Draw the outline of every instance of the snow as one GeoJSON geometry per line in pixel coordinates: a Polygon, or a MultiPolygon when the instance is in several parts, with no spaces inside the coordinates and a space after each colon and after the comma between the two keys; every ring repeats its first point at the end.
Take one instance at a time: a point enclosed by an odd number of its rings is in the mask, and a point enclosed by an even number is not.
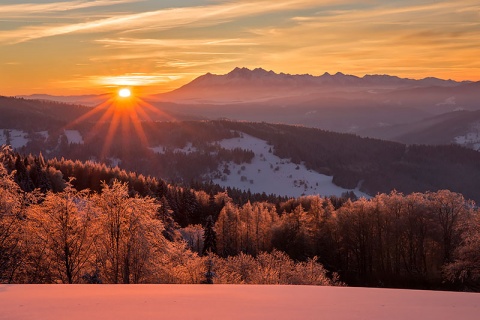
{"type": "Polygon", "coordinates": [[[294,286],[224,285],[212,285],[0,285],[0,319],[52,319],[105,319],[170,319],[333,319],[368,319],[372,320],[385,319],[433,319],[437,320],[450,319],[460,319],[464,320],[477,319],[480,309],[480,293],[468,293],[362,288],[335,287],[294,286]]]}
{"type": "Polygon", "coordinates": [[[44,138],[44,142],[45,141],[48,139],[49,135],[48,131],[38,131],[40,132],[35,132],[44,138]]]}
{"type": "Polygon", "coordinates": [[[77,130],[65,130],[65,134],[67,138],[69,143],[83,144],[83,139],[79,131],[77,130]]]}
{"type": "Polygon", "coordinates": [[[456,105],[456,98],[453,96],[448,98],[442,102],[436,104],[437,106],[450,105],[456,105]]]}
{"type": "MultiPolygon", "coordinates": [[[[303,195],[314,195],[319,194],[323,196],[328,196],[332,195],[341,196],[341,194],[350,190],[339,187],[332,183],[332,176],[323,175],[308,169],[302,164],[297,165],[293,163],[288,159],[283,159],[273,154],[274,148],[265,141],[243,133],[240,138],[225,139],[219,142],[221,147],[227,149],[232,149],[239,148],[253,151],[255,155],[250,164],[246,163],[238,165],[233,162],[225,163],[221,164],[218,169],[222,174],[223,178],[214,178],[213,182],[224,187],[233,187],[244,190],[250,189],[251,192],[258,193],[277,194],[275,195],[297,197],[303,195]],[[231,174],[223,174],[226,165],[231,174]]],[[[356,195],[362,197],[368,197],[369,196],[354,189],[356,195]]]]}
{"type": "MultiPolygon", "coordinates": [[[[29,141],[28,137],[28,133],[24,131],[13,129],[5,129],[9,131],[10,135],[10,139],[12,148],[17,149],[15,148],[20,148],[24,146],[26,146],[29,141]]],[[[4,133],[4,129],[0,129],[0,145],[6,144],[6,137],[4,133]]]]}
{"type": "Polygon", "coordinates": [[[155,147],[150,147],[150,148],[154,153],[161,154],[165,154],[166,148],[164,146],[160,145],[155,147]]]}
{"type": "MultiPolygon", "coordinates": [[[[188,142],[184,148],[176,148],[172,150],[174,154],[175,153],[182,153],[187,155],[198,151],[196,147],[193,146],[191,142],[188,142]]],[[[170,149],[169,148],[162,145],[158,145],[160,146],[152,147],[150,148],[152,151],[158,154],[165,154],[166,150],[170,149]]]]}
{"type": "Polygon", "coordinates": [[[110,157],[108,158],[109,164],[110,166],[114,167],[118,167],[122,162],[123,161],[119,158],[114,157],[110,157]]]}
{"type": "Polygon", "coordinates": [[[479,122],[475,122],[470,125],[468,130],[471,130],[463,135],[454,137],[454,143],[460,145],[470,148],[477,151],[480,151],[480,124],[479,122]]]}

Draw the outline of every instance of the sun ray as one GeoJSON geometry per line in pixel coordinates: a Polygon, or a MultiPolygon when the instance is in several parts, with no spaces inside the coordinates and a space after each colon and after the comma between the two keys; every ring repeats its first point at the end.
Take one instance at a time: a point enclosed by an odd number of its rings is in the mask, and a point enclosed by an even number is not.
{"type": "Polygon", "coordinates": [[[136,87],[122,87],[108,95],[106,100],[76,119],[64,126],[64,129],[71,129],[76,128],[83,123],[86,123],[86,132],[84,132],[84,144],[92,145],[95,151],[98,147],[98,154],[95,158],[99,161],[104,161],[112,156],[120,156],[122,160],[126,160],[138,151],[138,146],[144,150],[148,150],[149,144],[148,136],[143,126],[149,127],[148,133],[155,132],[155,121],[178,121],[175,117],[148,102],[137,95],[136,87]],[[102,145],[96,146],[100,140],[103,140],[102,145]]]}
{"type": "Polygon", "coordinates": [[[114,112],[113,115],[111,122],[106,135],[104,145],[102,151],[100,155],[100,159],[102,159],[102,160],[106,158],[110,149],[113,139],[115,136],[118,127],[120,122],[120,115],[118,112],[114,112]]]}
{"type": "MultiPolygon", "coordinates": [[[[139,138],[142,145],[143,146],[147,147],[148,145],[148,140],[141,124],[141,122],[136,111],[135,110],[130,114],[130,118],[132,123],[134,127],[134,129],[139,138]]],[[[142,109],[137,109],[140,110],[142,109]]]]}
{"type": "Polygon", "coordinates": [[[176,121],[177,119],[169,114],[157,108],[156,108],[149,103],[143,100],[140,100],[140,104],[143,109],[147,109],[155,114],[160,116],[161,117],[162,117],[168,121],[176,121]]]}
{"type": "Polygon", "coordinates": [[[65,126],[66,129],[74,126],[82,122],[83,122],[92,117],[96,114],[100,112],[105,109],[108,109],[111,105],[113,101],[113,98],[109,98],[108,100],[98,105],[88,112],[65,126]]]}

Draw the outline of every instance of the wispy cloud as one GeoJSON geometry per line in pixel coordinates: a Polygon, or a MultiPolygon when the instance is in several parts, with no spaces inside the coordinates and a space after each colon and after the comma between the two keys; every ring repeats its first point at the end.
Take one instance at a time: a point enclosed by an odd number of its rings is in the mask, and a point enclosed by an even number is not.
{"type": "Polygon", "coordinates": [[[248,46],[257,45],[259,44],[247,39],[234,38],[230,39],[213,39],[215,38],[207,39],[153,39],[131,38],[120,38],[116,39],[100,39],[95,41],[106,46],[111,46],[123,48],[137,48],[140,46],[148,46],[149,48],[162,47],[160,48],[169,47],[180,48],[203,46],[248,46]]]}
{"type": "Polygon", "coordinates": [[[333,72],[340,71],[359,74],[372,73],[389,73],[407,76],[423,77],[427,73],[432,76],[466,78],[473,73],[480,71],[480,60],[471,58],[476,55],[480,57],[480,47],[471,45],[480,42],[480,20],[476,17],[480,11],[479,1],[459,0],[457,1],[443,1],[425,4],[412,3],[380,4],[368,7],[321,11],[315,14],[291,17],[296,26],[251,29],[258,36],[257,41],[262,43],[263,54],[259,64],[272,66],[285,65],[288,72],[293,66],[284,62],[291,60],[297,61],[293,68],[306,72],[316,70],[333,72]],[[283,49],[280,55],[277,49],[280,45],[283,49]]]}
{"type": "Polygon", "coordinates": [[[61,2],[39,3],[27,3],[4,5],[0,5],[0,14],[11,17],[31,15],[37,13],[41,13],[58,12],[85,9],[94,7],[111,6],[126,3],[131,3],[145,1],[143,0],[99,0],[91,1],[80,0],[76,1],[65,1],[61,2]]]}
{"type": "Polygon", "coordinates": [[[0,5],[0,59],[6,72],[0,72],[0,81],[8,84],[2,90],[12,91],[16,88],[52,88],[100,90],[105,87],[123,83],[142,83],[157,92],[175,88],[206,72],[224,73],[236,66],[259,67],[292,73],[342,72],[360,75],[367,73],[387,73],[410,77],[436,76],[446,78],[480,80],[480,4],[479,0],[404,0],[400,1],[368,0],[205,0],[183,1],[139,0],[85,0],[31,1],[37,3],[24,3],[20,0],[14,5],[0,5]]]}
{"type": "Polygon", "coordinates": [[[181,78],[181,76],[177,74],[171,75],[164,74],[140,73],[133,73],[129,74],[125,74],[116,76],[93,76],[88,78],[90,82],[96,85],[113,86],[144,86],[157,85],[163,83],[167,83],[181,78]]]}
{"type": "MultiPolygon", "coordinates": [[[[216,25],[236,18],[287,10],[318,6],[319,1],[307,0],[271,1],[264,0],[260,1],[236,1],[204,6],[173,8],[126,14],[116,14],[107,18],[85,22],[57,25],[48,24],[21,28],[7,32],[0,33],[0,42],[7,43],[18,43],[40,38],[79,32],[137,32],[155,29],[164,30],[182,26],[207,26],[216,25]]],[[[92,3],[104,4],[109,1],[97,0],[92,3]]],[[[82,1],[77,3],[77,7],[89,4],[82,1]]],[[[320,2],[332,3],[332,0],[324,0],[320,2]]],[[[45,4],[46,9],[53,4],[45,4]]],[[[5,6],[3,10],[8,10],[9,6],[5,6]]]]}

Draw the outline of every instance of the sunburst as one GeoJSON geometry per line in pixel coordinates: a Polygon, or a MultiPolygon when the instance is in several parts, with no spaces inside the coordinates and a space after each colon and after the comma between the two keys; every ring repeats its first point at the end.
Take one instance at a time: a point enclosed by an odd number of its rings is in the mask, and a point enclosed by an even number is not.
{"type": "Polygon", "coordinates": [[[105,160],[109,155],[114,139],[121,136],[122,150],[127,152],[130,145],[134,138],[138,139],[143,147],[147,148],[149,146],[148,141],[143,125],[152,120],[149,114],[156,115],[163,119],[170,121],[177,120],[156,108],[140,97],[134,87],[122,87],[111,93],[107,97],[106,101],[98,105],[88,112],[67,125],[65,130],[86,121],[90,120],[97,115],[101,116],[95,123],[93,127],[84,138],[84,143],[87,144],[95,140],[104,139],[102,150],[98,157],[101,160],[105,160]],[[103,137],[101,136],[102,128],[106,125],[108,125],[107,134],[103,137]]]}

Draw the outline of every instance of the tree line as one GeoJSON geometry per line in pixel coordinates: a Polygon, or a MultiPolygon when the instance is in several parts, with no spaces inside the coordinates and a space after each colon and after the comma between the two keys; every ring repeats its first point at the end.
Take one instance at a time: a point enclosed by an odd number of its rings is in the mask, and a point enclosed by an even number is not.
{"type": "MultiPolygon", "coordinates": [[[[164,196],[160,199],[131,192],[127,183],[114,179],[109,183],[101,182],[99,192],[88,189],[78,190],[73,186],[75,177],[65,181],[61,191],[34,189],[25,192],[17,182],[15,169],[8,173],[4,163],[8,161],[9,152],[4,150],[0,164],[0,282],[7,283],[205,283],[207,270],[215,274],[215,283],[311,284],[322,285],[341,285],[337,276],[327,276],[327,271],[314,259],[299,263],[280,251],[263,252],[255,257],[243,254],[235,259],[218,257],[210,250],[204,254],[198,254],[190,249],[176,228],[177,224],[172,222],[173,229],[171,234],[166,234],[166,223],[171,212],[164,196]]],[[[59,171],[49,168],[58,176],[59,171]]],[[[26,159],[20,159],[24,165],[26,159]]]]}
{"type": "Polygon", "coordinates": [[[460,194],[445,190],[434,192],[403,194],[396,191],[367,199],[309,196],[293,199],[257,196],[245,193],[241,197],[228,190],[206,185],[206,190],[178,187],[156,179],[93,163],[65,160],[45,161],[41,155],[22,157],[5,147],[0,154],[0,278],[2,282],[17,283],[199,283],[205,281],[205,274],[215,274],[215,283],[251,283],[340,284],[395,287],[464,289],[479,290],[480,274],[480,220],[477,206],[460,194]]]}
{"type": "Polygon", "coordinates": [[[281,203],[279,209],[268,203],[248,203],[242,206],[229,202],[222,208],[215,225],[217,236],[217,253],[221,256],[235,256],[242,253],[255,255],[262,251],[280,250],[296,261],[304,261],[316,257],[329,270],[338,272],[342,280],[351,285],[397,287],[432,288],[451,288],[468,287],[477,291],[480,278],[478,262],[480,258],[479,241],[480,237],[479,212],[473,202],[467,200],[460,194],[445,190],[435,192],[402,194],[395,191],[389,194],[379,194],[371,199],[345,200],[336,203],[329,198],[309,196],[281,203]]]}

